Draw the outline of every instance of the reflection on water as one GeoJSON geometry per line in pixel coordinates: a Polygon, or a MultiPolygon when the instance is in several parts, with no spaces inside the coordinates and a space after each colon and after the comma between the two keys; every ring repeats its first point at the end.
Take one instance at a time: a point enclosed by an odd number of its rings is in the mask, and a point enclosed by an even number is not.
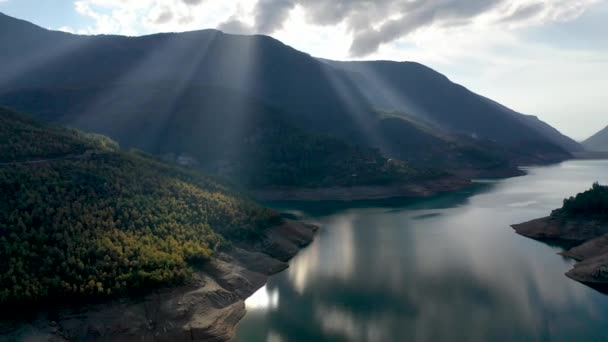
{"type": "Polygon", "coordinates": [[[273,310],[277,308],[279,303],[279,293],[278,289],[269,290],[266,286],[264,286],[246,300],[246,306],[248,310],[273,310]]]}
{"type": "Polygon", "coordinates": [[[546,215],[561,204],[563,198],[586,189],[595,181],[607,181],[608,162],[572,161],[558,166],[528,169],[528,176],[485,184],[471,191],[440,196],[432,199],[350,203],[274,204],[277,208],[302,211],[309,220],[321,223],[322,229],[314,243],[293,260],[288,270],[272,278],[264,290],[267,298],[276,296],[275,305],[255,305],[255,300],[247,302],[249,313],[239,325],[237,341],[311,341],[500,340],[608,340],[608,297],[566,278],[564,274],[573,262],[555,255],[561,249],[518,236],[511,230],[510,225],[546,215]]]}

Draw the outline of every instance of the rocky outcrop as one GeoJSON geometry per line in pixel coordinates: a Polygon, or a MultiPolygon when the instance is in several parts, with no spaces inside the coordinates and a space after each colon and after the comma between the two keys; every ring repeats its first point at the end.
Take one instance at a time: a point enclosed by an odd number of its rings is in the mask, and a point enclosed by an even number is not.
{"type": "Polygon", "coordinates": [[[277,273],[288,267],[287,261],[313,240],[317,227],[294,221],[286,221],[281,225],[268,228],[263,239],[255,244],[242,244],[229,251],[220,254],[201,270],[197,271],[191,282],[181,287],[162,289],[138,298],[125,299],[78,308],[66,308],[52,314],[42,312],[36,320],[25,323],[20,322],[9,327],[0,325],[0,335],[15,340],[48,341],[216,341],[228,341],[233,337],[236,324],[246,313],[244,300],[264,285],[270,275],[277,273]]]}
{"type": "Polygon", "coordinates": [[[579,261],[572,270],[565,274],[571,278],[578,281],[589,284],[608,285],[608,235],[602,235],[583,244],[561,254],[579,261]]]}
{"type": "Polygon", "coordinates": [[[551,217],[543,218],[512,226],[518,234],[528,237],[540,240],[553,240],[557,242],[562,242],[566,244],[580,244],[608,233],[608,224],[600,221],[560,217],[551,217]]]}
{"type": "Polygon", "coordinates": [[[608,221],[577,219],[557,216],[539,219],[513,226],[516,232],[524,236],[543,241],[555,242],[565,246],[575,247],[559,254],[579,261],[574,268],[566,273],[568,277],[591,286],[600,290],[604,290],[608,284],[608,221]]]}

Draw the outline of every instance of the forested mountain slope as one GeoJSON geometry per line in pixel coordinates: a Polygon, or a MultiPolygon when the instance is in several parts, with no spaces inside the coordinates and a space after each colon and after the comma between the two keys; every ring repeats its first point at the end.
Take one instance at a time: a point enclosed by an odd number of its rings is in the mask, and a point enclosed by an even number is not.
{"type": "Polygon", "coordinates": [[[4,198],[0,202],[0,289],[0,304],[32,302],[36,303],[44,300],[125,294],[131,291],[184,282],[189,279],[194,266],[206,264],[219,251],[230,247],[233,242],[258,239],[265,229],[282,221],[277,214],[258,205],[194,171],[166,165],[142,154],[122,152],[106,138],[42,124],[0,108],[0,192],[4,198]]]}
{"type": "Polygon", "coordinates": [[[326,134],[310,133],[286,123],[282,111],[233,91],[212,87],[191,87],[179,92],[169,86],[155,83],[137,86],[94,87],[75,89],[38,90],[0,95],[0,99],[14,108],[33,113],[44,119],[53,117],[52,121],[102,133],[115,138],[122,146],[135,147],[159,156],[172,155],[189,155],[199,162],[202,169],[247,187],[296,186],[300,187],[378,185],[430,179],[446,174],[430,165],[417,167],[396,160],[390,161],[376,149],[354,143],[349,143],[326,134]]]}

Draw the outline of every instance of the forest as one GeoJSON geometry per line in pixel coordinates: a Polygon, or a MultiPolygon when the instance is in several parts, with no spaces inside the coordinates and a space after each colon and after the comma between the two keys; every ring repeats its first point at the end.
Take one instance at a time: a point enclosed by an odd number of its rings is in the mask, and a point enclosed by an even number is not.
{"type": "Polygon", "coordinates": [[[248,187],[260,188],[279,186],[307,187],[384,185],[394,183],[403,183],[423,179],[428,179],[441,176],[440,172],[430,169],[415,168],[403,161],[385,158],[379,150],[356,144],[348,144],[338,139],[320,134],[306,134],[297,129],[276,122],[260,126],[267,127],[259,132],[251,132],[247,137],[255,137],[244,143],[241,149],[229,160],[234,166],[227,177],[248,187]]]}
{"type": "Polygon", "coordinates": [[[552,216],[578,217],[595,219],[608,220],[608,187],[599,184],[597,182],[592,185],[592,188],[573,197],[568,198],[564,200],[563,207],[553,212],[552,216]]]}
{"type": "Polygon", "coordinates": [[[0,260],[0,304],[37,303],[52,299],[124,295],[135,290],[187,282],[195,267],[205,264],[218,251],[236,241],[257,238],[262,229],[281,221],[276,213],[257,204],[193,170],[165,164],[141,153],[119,151],[115,143],[105,137],[93,136],[74,130],[48,126],[5,110],[0,110],[0,195],[0,260]],[[31,163],[25,162],[49,158],[47,162],[31,163]]]}
{"type": "Polygon", "coordinates": [[[107,137],[95,134],[87,133],[74,129],[49,126],[39,122],[23,114],[0,108],[0,163],[23,162],[35,160],[79,156],[91,151],[109,152],[118,150],[118,144],[107,137]]]}
{"type": "MultiPolygon", "coordinates": [[[[394,152],[385,155],[363,138],[353,140],[348,132],[332,134],[326,130],[311,130],[291,122],[288,112],[276,108],[254,98],[222,88],[191,86],[179,92],[166,84],[153,83],[142,86],[122,86],[112,90],[106,87],[85,87],[76,89],[56,89],[52,92],[36,91],[31,97],[14,94],[0,98],[10,102],[12,107],[24,109],[52,122],[69,122],[81,129],[103,133],[117,140],[123,148],[136,148],[156,156],[189,155],[196,159],[204,172],[218,176],[247,189],[274,187],[291,187],[362,186],[409,182],[441,176],[441,170],[452,170],[453,163],[438,164],[437,160],[452,159],[444,153],[452,149],[436,149],[437,145],[445,146],[433,140],[413,147],[417,156],[438,156],[429,162],[419,163],[422,158],[406,161],[394,152]],[[113,94],[103,105],[90,109],[87,104],[101,94],[113,94]]],[[[405,138],[395,141],[403,150],[412,145],[411,133],[400,130],[394,134],[405,138]]],[[[346,130],[347,122],[336,122],[335,126],[346,130]]],[[[462,151],[466,160],[470,159],[470,151],[462,151]]],[[[476,163],[484,167],[489,163],[476,163]]]]}

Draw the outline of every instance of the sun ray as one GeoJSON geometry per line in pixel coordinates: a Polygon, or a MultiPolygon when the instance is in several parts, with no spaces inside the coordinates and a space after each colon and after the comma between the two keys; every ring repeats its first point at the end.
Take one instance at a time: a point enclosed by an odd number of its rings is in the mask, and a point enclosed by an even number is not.
{"type": "Polygon", "coordinates": [[[375,114],[373,112],[373,105],[360,91],[344,72],[329,65],[323,64],[322,68],[325,78],[331,85],[335,92],[335,94],[345,107],[346,111],[349,116],[346,120],[351,120],[350,124],[354,124],[354,128],[357,132],[356,133],[361,134],[360,141],[379,149],[386,151],[388,146],[384,138],[378,132],[375,127],[377,123],[375,114]]]}

